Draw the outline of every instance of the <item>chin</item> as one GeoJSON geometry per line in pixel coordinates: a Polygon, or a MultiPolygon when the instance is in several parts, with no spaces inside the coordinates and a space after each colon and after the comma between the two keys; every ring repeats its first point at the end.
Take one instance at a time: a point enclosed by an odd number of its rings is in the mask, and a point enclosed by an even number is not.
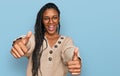
{"type": "Polygon", "coordinates": [[[48,34],[53,35],[57,33],[56,31],[49,31],[48,34]]]}

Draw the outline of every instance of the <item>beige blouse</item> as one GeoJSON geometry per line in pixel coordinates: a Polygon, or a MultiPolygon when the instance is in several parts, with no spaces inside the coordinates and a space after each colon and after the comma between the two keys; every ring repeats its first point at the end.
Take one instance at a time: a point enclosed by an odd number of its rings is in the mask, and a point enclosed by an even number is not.
{"type": "MultiPolygon", "coordinates": [[[[72,39],[68,37],[62,36],[59,37],[59,38],[52,48],[49,45],[47,40],[47,43],[46,42],[44,39],[43,44],[43,49],[46,48],[43,52],[41,58],[40,63],[41,61],[40,66],[40,67],[38,71],[38,76],[66,76],[66,75],[68,71],[68,67],[67,69],[66,63],[71,60],[72,60],[73,52],[75,47],[74,47],[72,39]],[[41,68],[41,73],[40,71],[41,68]]],[[[27,56],[29,60],[28,60],[27,75],[28,76],[32,76],[32,51],[34,50],[35,44],[35,40],[34,35],[32,35],[27,45],[27,46],[29,49],[28,53],[24,56],[27,56]]],[[[45,36],[46,41],[47,39],[45,36]]]]}

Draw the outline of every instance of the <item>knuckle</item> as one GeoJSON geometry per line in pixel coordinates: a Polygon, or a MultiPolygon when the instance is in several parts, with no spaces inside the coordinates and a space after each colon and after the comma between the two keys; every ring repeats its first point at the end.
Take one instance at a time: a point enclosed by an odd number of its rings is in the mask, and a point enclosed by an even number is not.
{"type": "Polygon", "coordinates": [[[19,43],[18,41],[18,45],[22,45],[22,44],[21,40],[19,43]]]}
{"type": "Polygon", "coordinates": [[[24,53],[27,53],[28,50],[26,50],[28,49],[24,50],[24,53]]]}
{"type": "Polygon", "coordinates": [[[20,57],[21,55],[21,57],[25,55],[24,53],[21,53],[20,57]]]}
{"type": "Polygon", "coordinates": [[[18,44],[16,42],[13,47],[15,48],[15,46],[16,48],[18,44]]]}
{"type": "Polygon", "coordinates": [[[24,38],[20,41],[25,44],[26,44],[26,38],[24,38]]]}

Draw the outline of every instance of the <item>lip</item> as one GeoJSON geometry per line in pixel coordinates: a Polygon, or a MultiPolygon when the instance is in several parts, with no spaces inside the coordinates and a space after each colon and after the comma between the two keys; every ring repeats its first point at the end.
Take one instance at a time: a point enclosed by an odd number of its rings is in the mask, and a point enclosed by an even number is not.
{"type": "Polygon", "coordinates": [[[48,28],[49,31],[54,31],[55,27],[54,25],[49,25],[48,28]]]}

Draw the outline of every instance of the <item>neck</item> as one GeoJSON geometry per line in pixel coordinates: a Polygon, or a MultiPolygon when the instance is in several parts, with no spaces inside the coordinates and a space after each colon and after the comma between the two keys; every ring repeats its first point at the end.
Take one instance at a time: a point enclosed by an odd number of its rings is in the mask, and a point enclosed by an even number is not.
{"type": "Polygon", "coordinates": [[[45,33],[46,38],[53,39],[60,36],[58,33],[52,34],[45,33]]]}

